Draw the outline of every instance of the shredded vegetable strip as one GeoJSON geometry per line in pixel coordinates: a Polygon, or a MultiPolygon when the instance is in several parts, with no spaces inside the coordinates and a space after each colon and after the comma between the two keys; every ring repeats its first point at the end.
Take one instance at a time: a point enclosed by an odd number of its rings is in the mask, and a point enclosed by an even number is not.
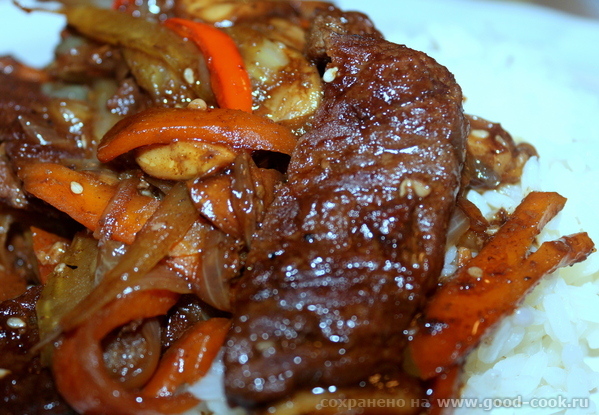
{"type": "Polygon", "coordinates": [[[121,155],[139,147],[157,144],[166,144],[183,140],[225,144],[233,148],[242,148],[254,150],[264,150],[291,154],[296,144],[296,139],[289,129],[273,122],[264,117],[236,110],[217,108],[218,109],[201,110],[185,108],[161,108],[153,107],[130,116],[120,121],[106,133],[99,146],[97,156],[100,161],[106,163],[121,155]]]}
{"type": "Polygon", "coordinates": [[[19,173],[27,191],[64,212],[89,229],[94,230],[103,211],[114,192],[114,187],[90,173],[77,172],[57,163],[28,163],[23,165],[19,173]]]}
{"type": "Polygon", "coordinates": [[[133,287],[168,254],[169,250],[182,238],[197,218],[198,214],[189,197],[186,186],[183,182],[178,182],[165,197],[154,214],[146,223],[133,243],[115,267],[107,272],[104,278],[89,296],[82,301],[68,314],[60,321],[63,329],[68,330],[80,324],[91,316],[95,312],[129,287],[133,287]]]}
{"type": "Polygon", "coordinates": [[[61,10],[66,16],[68,25],[90,38],[105,43],[146,54],[152,58],[159,60],[166,71],[170,72],[178,79],[174,80],[177,85],[182,84],[194,91],[194,96],[200,97],[209,104],[215,102],[209,83],[210,75],[202,55],[198,54],[195,46],[161,25],[142,18],[138,18],[120,11],[80,5],[82,6],[66,7],[61,10]]]}
{"type": "MultiPolygon", "coordinates": [[[[41,344],[45,343],[59,333],[59,321],[65,315],[80,301],[92,291],[95,283],[94,273],[97,261],[97,241],[89,235],[80,233],[75,236],[68,249],[61,258],[61,263],[55,267],[48,277],[36,306],[36,310],[41,344]]],[[[48,361],[51,348],[43,348],[42,358],[48,361]]]]}
{"type": "Polygon", "coordinates": [[[250,79],[244,65],[243,59],[233,39],[223,31],[208,24],[180,18],[170,18],[164,21],[164,25],[182,37],[188,38],[198,46],[206,60],[211,79],[211,86],[216,97],[217,102],[220,107],[240,110],[248,112],[252,112],[252,95],[250,79]]]}
{"type": "Polygon", "coordinates": [[[110,376],[104,364],[101,343],[102,339],[113,330],[131,321],[163,315],[176,303],[179,294],[164,290],[146,290],[133,292],[115,300],[96,312],[83,324],[73,331],[66,334],[61,344],[54,352],[53,371],[58,389],[72,407],[81,413],[94,414],[106,413],[124,415],[165,414],[180,413],[197,405],[198,401],[188,393],[165,397],[148,397],[136,390],[127,390],[116,380],[110,376]]]}
{"type": "Polygon", "coordinates": [[[99,223],[94,232],[94,236],[99,240],[104,239],[110,239],[131,244],[134,240],[137,233],[149,218],[156,210],[161,202],[153,197],[141,195],[138,190],[139,178],[129,178],[120,181],[115,187],[113,196],[103,211],[99,223]],[[136,226],[138,229],[133,233],[130,225],[131,218],[137,218],[136,226]]]}
{"type": "Polygon", "coordinates": [[[43,285],[47,282],[48,276],[53,270],[58,263],[62,254],[71,242],[67,239],[46,231],[40,228],[32,226],[31,228],[32,236],[32,246],[38,262],[38,269],[40,281],[43,285]]]}
{"type": "Polygon", "coordinates": [[[223,345],[230,323],[228,319],[222,318],[213,318],[197,323],[190,329],[166,351],[155,374],[144,388],[144,394],[151,396],[169,396],[175,393],[177,389],[183,385],[195,383],[207,373],[214,359],[223,345]]]}
{"type": "Polygon", "coordinates": [[[530,289],[545,275],[559,268],[584,260],[594,249],[593,243],[585,232],[542,244],[536,252],[526,257],[535,237],[546,224],[564,205],[565,199],[556,193],[544,193],[534,192],[528,195],[498,232],[483,248],[480,253],[459,270],[456,276],[440,288],[427,303],[419,329],[409,346],[409,354],[421,378],[427,379],[435,376],[443,370],[459,362],[476,345],[487,331],[504,316],[512,312],[530,289]]]}
{"type": "MultiPolygon", "coordinates": [[[[96,175],[92,173],[75,171],[56,163],[28,163],[21,168],[19,175],[22,180],[27,191],[62,211],[92,231],[96,230],[104,211],[117,191],[117,186],[103,181],[96,175]]],[[[133,193],[127,204],[127,208],[122,210],[117,230],[113,235],[114,239],[128,243],[132,242],[136,234],[154,211],[159,203],[154,198],[133,193]]]]}

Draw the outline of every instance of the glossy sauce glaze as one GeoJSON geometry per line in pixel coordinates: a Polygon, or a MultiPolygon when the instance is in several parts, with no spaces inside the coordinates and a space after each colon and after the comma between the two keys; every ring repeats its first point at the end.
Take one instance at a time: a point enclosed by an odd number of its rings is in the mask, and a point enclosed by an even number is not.
{"type": "Polygon", "coordinates": [[[326,63],[324,97],[310,132],[302,137],[289,165],[287,186],[281,186],[249,253],[246,270],[235,290],[233,327],[227,340],[225,385],[228,398],[234,404],[251,407],[283,398],[293,391],[331,385],[349,386],[401,364],[406,330],[423,299],[435,283],[443,263],[447,225],[458,192],[468,126],[462,110],[462,94],[451,73],[424,54],[383,40],[375,31],[358,36],[347,23],[355,20],[330,11],[314,19],[308,54],[317,62],[326,63]]]}

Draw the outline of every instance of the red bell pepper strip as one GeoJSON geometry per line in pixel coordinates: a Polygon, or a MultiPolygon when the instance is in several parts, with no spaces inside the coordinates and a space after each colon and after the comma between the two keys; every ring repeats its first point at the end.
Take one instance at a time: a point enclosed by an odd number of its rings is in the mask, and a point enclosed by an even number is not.
{"type": "Polygon", "coordinates": [[[208,24],[180,18],[168,18],[163,24],[180,36],[188,38],[196,44],[206,59],[211,78],[211,86],[216,97],[218,105],[222,108],[236,109],[248,112],[252,112],[252,95],[250,79],[245,67],[242,56],[232,38],[224,32],[208,24]]]}
{"type": "Polygon", "coordinates": [[[106,133],[98,147],[97,156],[100,161],[106,163],[127,152],[143,146],[159,144],[169,144],[176,141],[200,141],[227,145],[233,148],[273,151],[290,155],[298,141],[288,128],[278,124],[264,117],[237,110],[219,108],[203,110],[184,108],[164,108],[152,107],[122,119],[106,133]]]}

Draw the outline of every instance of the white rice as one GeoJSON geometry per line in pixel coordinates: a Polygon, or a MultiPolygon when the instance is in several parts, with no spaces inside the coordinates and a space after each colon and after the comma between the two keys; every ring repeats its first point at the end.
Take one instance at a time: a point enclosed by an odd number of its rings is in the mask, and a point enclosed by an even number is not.
{"type": "MultiPolygon", "coordinates": [[[[382,2],[364,6],[390,40],[427,52],[454,73],[466,96],[465,111],[502,124],[515,138],[533,143],[541,156],[528,162],[520,185],[480,194],[473,192],[468,196],[487,216],[503,205],[511,211],[530,190],[556,191],[568,198],[565,209],[548,225],[539,237],[540,242],[585,230],[599,243],[599,223],[595,218],[595,206],[599,206],[599,192],[594,190],[599,178],[599,131],[594,124],[599,112],[599,78],[594,78],[599,59],[584,49],[599,41],[599,22],[584,21],[541,10],[474,2],[445,0],[416,1],[400,0],[393,4],[394,13],[380,8],[382,2]],[[545,16],[538,20],[526,19],[522,16],[545,16]]],[[[593,254],[586,262],[559,271],[543,280],[527,298],[515,314],[505,319],[489,339],[469,356],[465,369],[463,398],[477,398],[477,401],[459,401],[458,405],[476,404],[476,408],[458,408],[456,414],[596,414],[599,401],[599,254],[593,254]],[[504,404],[516,403],[518,408],[499,407],[504,404]],[[535,409],[531,405],[549,406],[535,409]]],[[[354,2],[341,1],[344,6],[354,2]]]]}
{"type": "MultiPolygon", "coordinates": [[[[470,356],[465,367],[465,385],[462,396],[482,398],[521,398],[521,402],[536,402],[533,398],[554,398],[560,396],[566,398],[565,403],[576,402],[571,398],[584,398],[590,401],[578,401],[584,406],[589,404],[588,408],[533,408],[525,406],[516,409],[494,408],[492,413],[510,414],[515,413],[546,414],[561,413],[596,414],[596,392],[599,385],[599,374],[595,372],[597,365],[593,360],[599,345],[599,279],[597,255],[592,255],[587,262],[563,269],[544,279],[534,291],[526,297],[524,303],[516,313],[502,321],[492,337],[483,342],[470,356]]],[[[594,224],[588,225],[572,212],[573,201],[569,200],[567,209],[550,222],[540,236],[539,241],[550,240],[585,229],[597,235],[594,224]]],[[[553,186],[545,187],[538,184],[538,180],[527,176],[542,172],[549,167],[542,158],[530,160],[526,167],[523,182],[529,184],[511,188],[509,192],[516,202],[529,190],[555,190],[553,186]]],[[[497,199],[497,192],[489,192],[481,197],[471,198],[478,203],[487,203],[497,199]]],[[[478,413],[480,409],[469,409],[461,408],[457,414],[478,413]]],[[[566,174],[562,179],[573,178],[573,174],[566,174]]]]}

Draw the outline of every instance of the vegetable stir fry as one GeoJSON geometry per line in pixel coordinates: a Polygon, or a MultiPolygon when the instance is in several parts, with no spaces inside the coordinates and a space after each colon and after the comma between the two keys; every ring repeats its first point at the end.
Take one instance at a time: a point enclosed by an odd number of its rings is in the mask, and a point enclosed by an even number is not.
{"type": "MultiPolygon", "coordinates": [[[[421,53],[386,42],[366,16],[321,1],[218,0],[119,1],[91,6],[77,1],[62,1],[67,23],[54,61],[44,69],[30,68],[8,57],[0,58],[0,66],[12,68],[0,74],[0,240],[0,381],[9,413],[174,414],[205,407],[188,387],[202,379],[225,353],[227,399],[247,411],[277,413],[344,413],[317,405],[323,397],[398,398],[423,403],[430,414],[442,413],[435,399],[459,395],[461,367],[467,354],[514,308],[545,274],[586,259],[595,248],[584,232],[536,246],[536,236],[567,202],[558,193],[530,193],[513,213],[502,211],[489,220],[466,197],[467,191],[494,188],[519,181],[525,162],[537,154],[530,144],[517,144],[501,126],[462,112],[460,88],[447,70],[421,53]],[[356,306],[351,328],[369,326],[378,333],[392,333],[380,343],[380,362],[364,356],[356,373],[350,356],[363,347],[364,335],[348,329],[345,340],[327,325],[328,312],[338,315],[356,306]],[[396,295],[409,301],[379,321],[360,308],[365,286],[372,287],[374,308],[396,295]],[[451,278],[439,279],[445,245],[458,247],[458,271],[451,278]],[[286,358],[300,365],[303,348],[325,356],[331,370],[313,364],[301,374],[286,358]],[[266,380],[262,376],[262,359],[294,380],[266,380]],[[274,319],[282,316],[295,321],[295,337],[274,319]],[[399,338],[388,326],[393,318],[406,324],[399,338]],[[284,304],[285,298],[303,298],[305,303],[284,304]],[[351,277],[351,268],[365,270],[363,276],[351,277]],[[328,310],[333,295],[339,310],[328,310]],[[268,336],[273,323],[279,336],[268,336]],[[319,312],[320,323],[310,323],[319,312]]],[[[389,413],[421,413],[421,405],[389,413]]]]}

